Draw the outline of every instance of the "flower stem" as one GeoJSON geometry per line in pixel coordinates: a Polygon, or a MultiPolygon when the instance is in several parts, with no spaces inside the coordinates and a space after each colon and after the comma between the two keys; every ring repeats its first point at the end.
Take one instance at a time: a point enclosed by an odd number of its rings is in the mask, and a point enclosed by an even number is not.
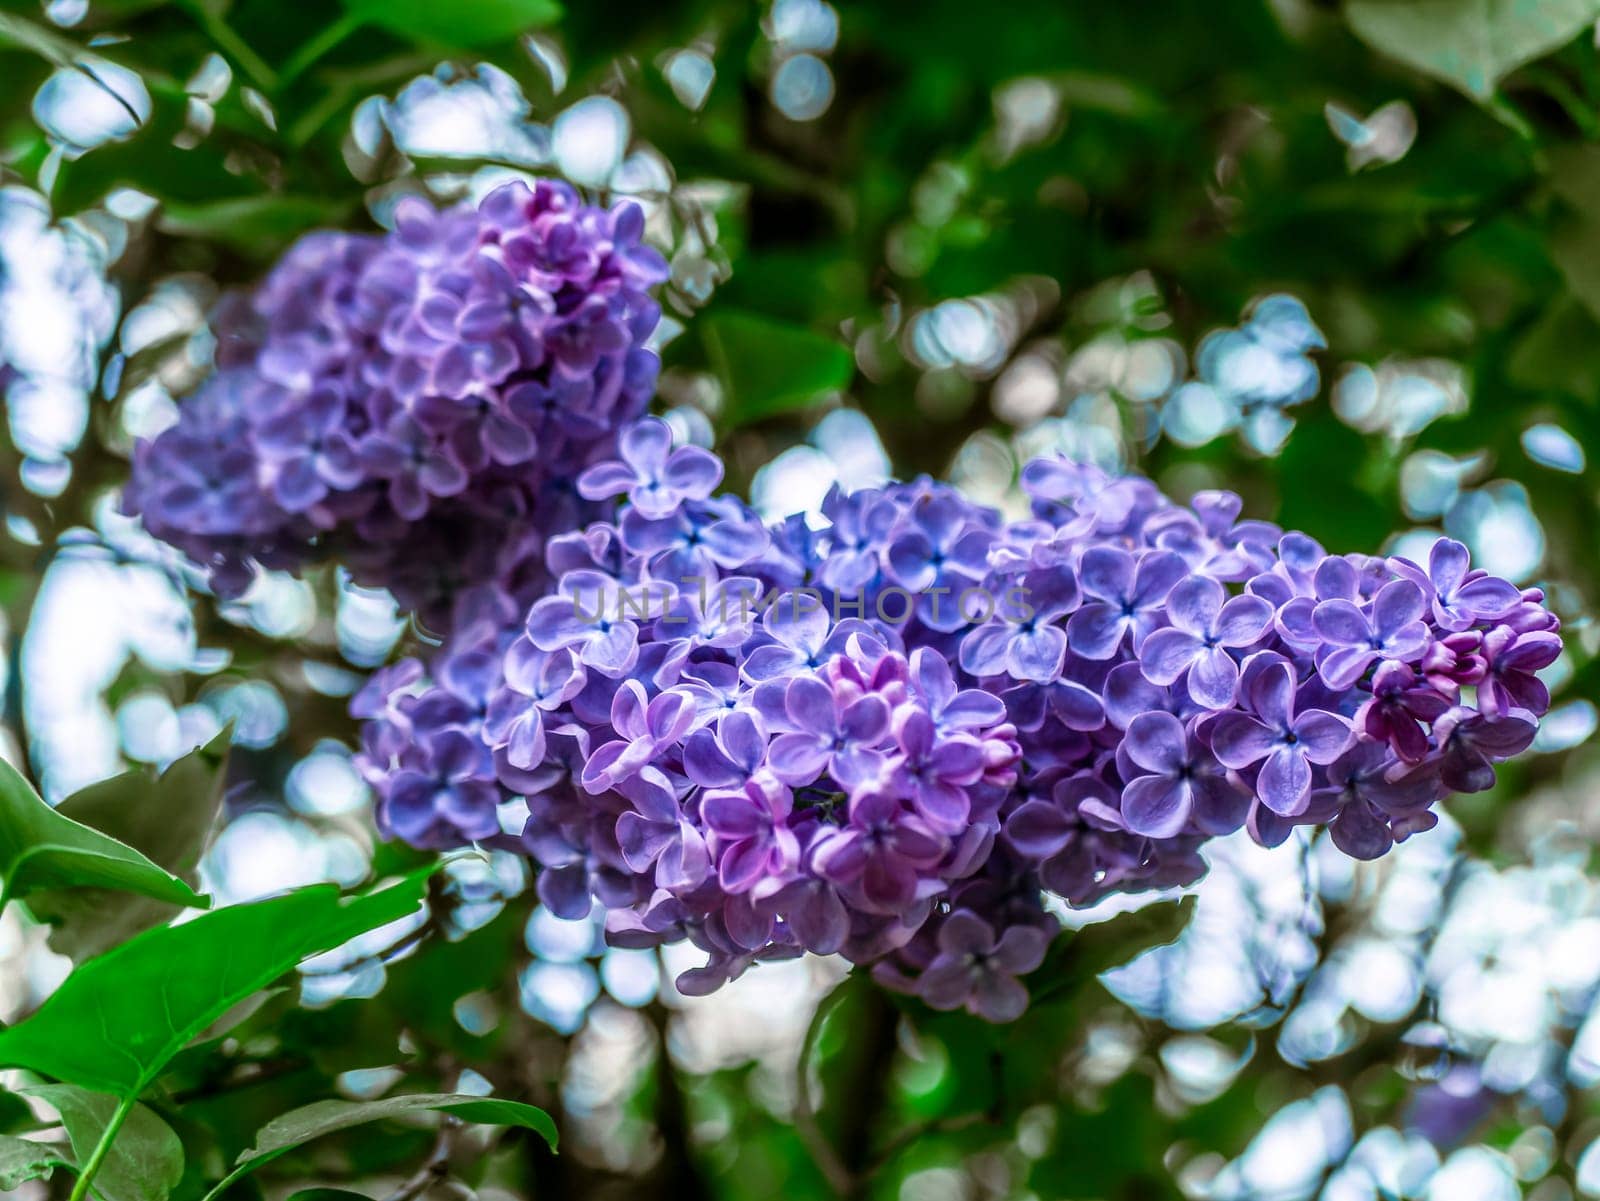
{"type": "Polygon", "coordinates": [[[82,1167],[71,1191],[68,1201],[85,1201],[89,1196],[93,1180],[108,1154],[121,1127],[137,1102],[136,1094],[121,1098],[89,1158],[82,1167]]]}

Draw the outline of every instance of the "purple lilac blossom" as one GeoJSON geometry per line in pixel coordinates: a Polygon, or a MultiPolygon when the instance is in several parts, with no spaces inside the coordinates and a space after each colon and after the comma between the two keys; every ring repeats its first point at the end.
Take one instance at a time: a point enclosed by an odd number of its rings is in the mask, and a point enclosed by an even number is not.
{"type": "MultiPolygon", "coordinates": [[[[660,315],[647,290],[667,278],[663,257],[642,242],[643,216],[636,204],[596,209],[563,182],[509,183],[473,205],[439,211],[415,196],[401,201],[387,234],[314,233],[300,240],[252,293],[228,297],[215,316],[218,371],[180,409],[177,424],[137,447],[123,504],[156,536],[188,554],[220,595],[239,595],[261,567],[295,571],[330,556],[348,567],[358,583],[387,588],[442,633],[452,622],[452,604],[462,591],[486,582],[515,583],[522,607],[547,590],[538,532],[564,533],[604,513],[578,479],[605,482],[619,452],[617,433],[644,415],[659,365],[645,344],[660,315]]],[[[638,475],[630,494],[657,516],[679,497],[709,495],[722,469],[709,453],[685,447],[666,455],[659,430],[635,424],[624,454],[638,475]]]]}
{"type": "Polygon", "coordinates": [[[613,518],[547,542],[544,568],[557,583],[527,609],[513,596],[452,636],[431,666],[391,669],[358,699],[366,727],[363,757],[385,831],[430,846],[476,841],[520,849],[537,863],[540,898],[566,917],[602,907],[610,940],[634,948],[689,939],[709,960],[679,980],[684,991],[707,992],[760,962],[815,951],[870,965],[882,984],[999,1022],[1016,1017],[1056,923],[1045,894],[1085,907],[1113,894],[1187,886],[1204,873],[1204,841],[1242,829],[1273,846],[1299,825],[1326,825],[1344,853],[1370,859],[1431,824],[1443,796],[1491,787],[1497,764],[1527,748],[1550,697],[1535,673],[1560,653],[1559,624],[1540,594],[1470,570],[1458,544],[1443,542],[1426,568],[1398,559],[1329,555],[1308,537],[1240,517],[1238,498],[1210,492],[1179,506],[1147,482],[1052,458],[1033,461],[1022,474],[1033,514],[1013,522],[928,479],[829,496],[824,530],[790,520],[767,528],[739,500],[708,495],[716,474],[695,455],[681,472],[655,423],[588,476],[588,492],[620,495],[613,518]],[[520,797],[529,814],[519,833],[510,817],[520,797]],[[460,734],[478,739],[480,755],[462,755],[460,734]],[[926,589],[952,590],[936,611],[926,589]]]}

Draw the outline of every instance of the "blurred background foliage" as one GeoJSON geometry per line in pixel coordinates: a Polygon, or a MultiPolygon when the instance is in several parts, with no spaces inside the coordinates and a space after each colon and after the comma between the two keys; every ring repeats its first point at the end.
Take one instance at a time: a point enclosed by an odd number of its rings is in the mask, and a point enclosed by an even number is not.
{"type": "MultiPolygon", "coordinates": [[[[1271,852],[1226,840],[1195,902],[1075,915],[1023,1021],[1003,1029],[893,1001],[824,961],[765,966],[710,999],[679,998],[654,954],[603,949],[595,923],[561,921],[535,907],[523,862],[461,859],[431,882],[429,918],[401,943],[320,960],[228,1034],[187,1051],[163,1085],[219,1164],[271,1116],[324,1095],[377,1096],[397,1081],[530,1100],[556,1115],[564,1146],[463,1139],[409,1177],[428,1134],[352,1132],[276,1162],[237,1194],[341,1183],[371,1196],[994,1199],[1560,1200],[1600,1194],[1600,891],[1589,874],[1600,820],[1594,752],[1600,490],[1587,456],[1600,427],[1600,0],[1212,0],[1204,5],[880,0],[326,0],[6,0],[0,7],[0,354],[6,397],[0,590],[5,619],[8,751],[56,799],[132,763],[167,764],[233,721],[227,817],[198,870],[223,901],[323,878],[351,884],[407,866],[406,853],[374,843],[344,705],[365,672],[426,635],[335,574],[266,578],[240,603],[221,605],[114,509],[132,440],[162,427],[210,364],[206,314],[224,288],[249,284],[295,236],[314,227],[376,228],[403,194],[475,197],[512,173],[559,172],[603,198],[636,197],[669,261],[660,406],[683,437],[719,446],[737,488],[770,516],[816,507],[825,491],[928,471],[1013,508],[1016,462],[1047,448],[1149,473],[1173,495],[1231,487],[1253,515],[1309,531],[1334,551],[1403,549],[1443,528],[1498,574],[1547,588],[1566,624],[1569,652],[1547,673],[1558,702],[1531,756],[1382,864],[1355,866],[1308,838],[1271,852]]],[[[59,984],[68,963],[12,906],[0,928],[0,1017],[14,1021],[59,984]]],[[[2,1109],[0,1133],[28,1129],[38,1115],[2,1109]]]]}

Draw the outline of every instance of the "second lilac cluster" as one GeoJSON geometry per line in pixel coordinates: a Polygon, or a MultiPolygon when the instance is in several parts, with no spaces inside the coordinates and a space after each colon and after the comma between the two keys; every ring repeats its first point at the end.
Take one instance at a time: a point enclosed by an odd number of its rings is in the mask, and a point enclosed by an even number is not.
{"type": "Polygon", "coordinates": [[[1149,483],[1056,459],[1035,460],[1022,473],[1033,515],[1013,522],[928,479],[828,497],[823,530],[797,517],[768,528],[737,500],[712,496],[713,473],[693,448],[670,449],[665,425],[648,419],[624,438],[624,454],[579,476],[581,494],[622,497],[615,519],[549,541],[543,565],[559,587],[524,612],[511,597],[448,647],[426,675],[413,663],[367,689],[365,764],[386,830],[425,847],[480,841],[520,847],[538,863],[540,898],[562,916],[582,916],[599,900],[613,944],[645,947],[687,938],[709,953],[707,965],[679,979],[684,991],[708,991],[760,959],[836,951],[933,1004],[1009,1021],[1027,1005],[1020,977],[1039,965],[1056,924],[1046,893],[1079,907],[1116,893],[1188,884],[1203,872],[1202,843],[1240,828],[1273,845],[1299,824],[1326,824],[1345,853],[1369,859],[1437,821],[1431,807],[1448,793],[1490,788],[1497,763],[1527,748],[1550,699],[1536,675],[1562,648],[1543,595],[1471,569],[1461,544],[1441,539],[1426,563],[1329,553],[1307,536],[1241,517],[1238,497],[1208,492],[1178,506],[1149,483]]]}
{"type": "Polygon", "coordinates": [[[607,211],[585,204],[569,185],[542,181],[504,185],[475,206],[438,211],[416,197],[400,202],[389,234],[312,233],[293,246],[254,293],[229,298],[217,315],[217,372],[181,408],[177,424],[138,448],[124,502],[154,535],[188,553],[224,596],[243,592],[258,566],[292,570],[331,554],[349,567],[358,582],[391,589],[402,604],[443,627],[458,593],[473,585],[520,576],[532,595],[539,588],[540,532],[570,529],[602,512],[574,491],[574,478],[586,465],[616,455],[616,433],[645,412],[659,366],[645,344],[660,315],[647,290],[667,277],[664,259],[644,242],[640,208],[627,202],[607,211]]]}

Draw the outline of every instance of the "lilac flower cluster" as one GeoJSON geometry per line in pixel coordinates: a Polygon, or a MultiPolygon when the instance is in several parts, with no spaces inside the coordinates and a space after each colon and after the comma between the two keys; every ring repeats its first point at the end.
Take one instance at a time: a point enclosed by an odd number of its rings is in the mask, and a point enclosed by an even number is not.
{"type": "Polygon", "coordinates": [[[219,594],[238,595],[260,567],[294,570],[329,554],[348,565],[359,582],[391,588],[403,605],[444,624],[451,600],[462,588],[524,572],[517,584],[531,597],[542,587],[540,531],[568,530],[604,512],[573,486],[583,467],[615,457],[617,431],[644,414],[659,365],[644,345],[660,314],[647,290],[667,277],[664,260],[642,241],[642,210],[626,202],[608,212],[588,205],[565,183],[505,184],[478,204],[440,212],[416,197],[400,202],[389,234],[312,233],[296,244],[252,295],[231,297],[217,313],[217,372],[181,409],[178,424],[138,447],[124,504],[153,532],[205,568],[219,594]]]}
{"type": "Polygon", "coordinates": [[[1562,647],[1543,595],[1471,569],[1461,544],[1440,540],[1426,563],[1329,553],[1307,536],[1241,517],[1238,497],[1208,492],[1178,506],[1149,483],[1056,459],[1035,460],[1022,474],[1033,515],[1014,523],[929,479],[828,497],[822,531],[797,517],[767,528],[739,501],[712,495],[719,473],[702,451],[670,448],[665,426],[648,418],[623,438],[621,459],[593,464],[576,482],[582,495],[622,497],[614,519],[548,540],[544,566],[558,588],[525,611],[510,597],[452,641],[426,678],[414,663],[366,690],[364,763],[385,829],[423,847],[481,841],[520,848],[539,864],[538,894],[558,915],[581,917],[598,899],[612,943],[640,948],[688,938],[710,956],[679,988],[707,992],[759,960],[835,951],[932,1004],[1008,1021],[1027,1005],[1020,977],[1038,966],[1056,926],[1045,893],[1081,907],[1114,893],[1185,885],[1203,873],[1202,843],[1240,828],[1273,845],[1299,824],[1326,824],[1344,852],[1369,859],[1437,821],[1431,807],[1448,793],[1490,788],[1497,763],[1527,748],[1550,699],[1536,675],[1562,647]]]}

